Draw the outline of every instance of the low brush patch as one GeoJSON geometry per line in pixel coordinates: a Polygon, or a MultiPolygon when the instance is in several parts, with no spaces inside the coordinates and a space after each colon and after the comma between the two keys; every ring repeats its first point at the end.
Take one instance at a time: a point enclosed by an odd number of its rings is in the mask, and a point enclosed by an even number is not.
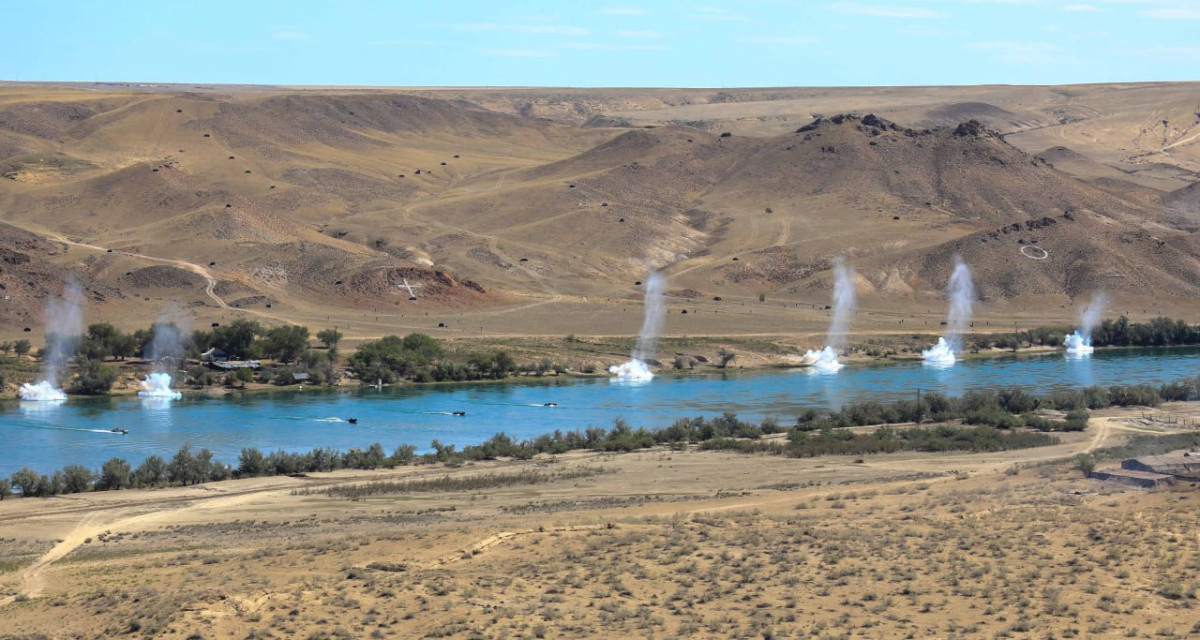
{"type": "Polygon", "coordinates": [[[293,490],[292,495],[306,495],[323,494],[329,497],[355,500],[376,496],[439,492],[474,491],[513,486],[543,484],[566,480],[590,477],[613,471],[602,467],[592,466],[583,466],[565,470],[550,472],[527,470],[511,473],[492,473],[464,476],[451,476],[405,481],[379,481],[339,486],[323,489],[293,490]]]}

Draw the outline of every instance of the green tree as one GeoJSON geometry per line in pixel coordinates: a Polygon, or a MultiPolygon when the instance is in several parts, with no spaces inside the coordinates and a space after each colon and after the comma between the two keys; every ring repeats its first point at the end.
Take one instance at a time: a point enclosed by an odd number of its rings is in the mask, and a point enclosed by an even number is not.
{"type": "Polygon", "coordinates": [[[257,448],[243,448],[240,453],[237,470],[237,477],[252,477],[264,475],[267,471],[263,454],[257,448]]]}
{"type": "Polygon", "coordinates": [[[213,454],[208,448],[203,448],[193,457],[193,465],[190,474],[193,481],[192,484],[197,484],[210,481],[214,478],[214,472],[220,463],[215,463],[213,459],[213,454]]]}
{"type": "Polygon", "coordinates": [[[213,330],[211,340],[211,346],[215,346],[228,354],[231,358],[238,359],[254,358],[257,354],[255,338],[263,333],[263,327],[255,320],[239,319],[226,326],[219,327],[213,330]]]}
{"type": "MultiPolygon", "coordinates": [[[[198,358],[200,354],[215,346],[215,335],[212,331],[202,330],[194,330],[187,342],[185,350],[185,355],[190,358],[198,358]]],[[[153,335],[150,335],[145,344],[149,344],[153,340],[153,335]]]]}
{"type": "Polygon", "coordinates": [[[78,364],[78,373],[69,390],[73,393],[87,395],[102,395],[108,393],[117,378],[117,373],[111,368],[103,364],[100,360],[87,358],[78,364]]]}
{"type": "Polygon", "coordinates": [[[331,349],[330,351],[324,353],[315,351],[310,351],[306,359],[307,368],[312,375],[314,384],[319,384],[323,383],[332,386],[336,386],[339,378],[339,374],[335,367],[336,355],[336,351],[331,349]]]}
{"type": "Polygon", "coordinates": [[[110,323],[97,323],[89,326],[86,334],[81,343],[80,350],[83,355],[90,359],[103,360],[109,357],[115,357],[127,341],[124,335],[110,323]]]}
{"type": "Polygon", "coordinates": [[[498,379],[506,377],[516,369],[516,363],[507,352],[499,350],[491,353],[477,353],[470,356],[468,363],[478,374],[478,376],[483,378],[498,379]]]}
{"type": "Polygon", "coordinates": [[[37,486],[35,490],[35,495],[42,497],[58,495],[62,493],[65,481],[63,471],[59,470],[49,476],[42,474],[39,478],[37,486]]]}
{"type": "Polygon", "coordinates": [[[444,445],[438,440],[436,439],[431,442],[431,446],[435,451],[435,457],[438,462],[446,462],[452,459],[455,451],[455,445],[453,444],[444,445]]]}
{"type": "Polygon", "coordinates": [[[129,335],[134,351],[133,355],[143,358],[150,358],[149,348],[154,339],[153,326],[149,329],[138,329],[129,335]]]}
{"type": "Polygon", "coordinates": [[[222,462],[214,461],[209,474],[209,481],[214,481],[212,482],[227,480],[233,476],[233,470],[231,466],[222,462]]]}
{"type": "Polygon", "coordinates": [[[404,337],[403,342],[403,348],[414,355],[425,363],[444,357],[444,350],[437,340],[425,334],[417,333],[413,333],[404,337]]]}
{"type": "Polygon", "coordinates": [[[144,460],[137,468],[134,473],[134,479],[138,487],[156,487],[162,485],[167,476],[167,466],[163,458],[157,455],[151,455],[144,460]]]}
{"type": "Polygon", "coordinates": [[[12,494],[12,484],[10,480],[6,479],[0,479],[0,501],[4,500],[7,497],[12,494]]]}
{"type": "Polygon", "coordinates": [[[412,377],[427,370],[434,361],[443,357],[444,352],[440,344],[430,336],[414,333],[403,338],[394,335],[386,336],[382,339],[363,343],[349,359],[348,366],[360,379],[368,382],[379,379],[389,382],[398,377],[412,377]]]}
{"type": "Polygon", "coordinates": [[[39,481],[39,477],[37,473],[28,467],[23,467],[11,475],[11,484],[20,491],[23,497],[34,495],[36,489],[39,481]]]}
{"type": "Polygon", "coordinates": [[[120,458],[114,457],[103,463],[96,485],[96,490],[120,490],[130,487],[132,483],[132,471],[128,462],[120,458]]]}
{"type": "Polygon", "coordinates": [[[300,358],[308,349],[309,331],[307,327],[296,325],[286,325],[268,329],[264,335],[262,350],[264,355],[282,362],[293,362],[300,358]]]}
{"type": "Polygon", "coordinates": [[[170,463],[166,466],[166,478],[171,484],[184,485],[189,485],[198,483],[200,481],[194,479],[195,463],[190,444],[184,444],[177,452],[170,463]]]}
{"type": "Polygon", "coordinates": [[[391,464],[396,465],[404,465],[409,464],[414,460],[415,456],[416,447],[408,444],[401,444],[394,452],[391,457],[391,464]]]}
{"type": "Polygon", "coordinates": [[[324,329],[316,332],[316,339],[323,343],[326,348],[335,348],[342,338],[343,334],[335,329],[324,329]]]}
{"type": "Polygon", "coordinates": [[[25,356],[32,350],[32,343],[27,339],[21,339],[13,343],[13,349],[17,356],[25,356]]]}
{"type": "Polygon", "coordinates": [[[112,355],[118,359],[123,360],[128,357],[135,356],[139,354],[141,347],[136,338],[131,334],[122,334],[116,338],[112,344],[112,355]]]}
{"type": "Polygon", "coordinates": [[[82,493],[91,490],[94,478],[94,476],[91,470],[81,465],[68,465],[62,469],[63,478],[62,481],[62,491],[65,493],[82,493]]]}

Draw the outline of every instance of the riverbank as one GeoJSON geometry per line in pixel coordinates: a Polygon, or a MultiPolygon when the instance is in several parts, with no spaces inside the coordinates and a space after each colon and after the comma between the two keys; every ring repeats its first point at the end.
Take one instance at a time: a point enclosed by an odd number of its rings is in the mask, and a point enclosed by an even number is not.
{"type": "MultiPolygon", "coordinates": [[[[700,377],[722,374],[777,370],[804,370],[803,351],[786,343],[757,338],[742,340],[701,338],[664,339],[661,350],[687,359],[680,368],[662,360],[653,369],[656,376],[674,378],[700,377]],[[724,368],[719,364],[722,350],[731,351],[736,355],[724,368]]],[[[408,387],[437,388],[567,380],[612,379],[606,367],[628,361],[628,355],[617,356],[613,349],[632,345],[632,339],[595,340],[583,338],[572,338],[561,342],[571,346],[559,353],[563,355],[578,355],[581,351],[594,354],[601,349],[608,349],[607,360],[595,362],[588,372],[568,368],[560,370],[553,367],[563,362],[550,360],[546,372],[539,375],[531,371],[504,378],[460,381],[401,382],[384,384],[386,388],[408,387]]],[[[336,385],[307,385],[302,382],[285,385],[250,382],[232,386],[222,384],[200,387],[181,384],[178,372],[173,386],[185,396],[200,397],[217,397],[310,389],[357,389],[367,386],[348,376],[342,376],[336,385]]],[[[846,365],[911,364],[922,360],[918,342],[901,353],[887,349],[879,343],[854,344],[839,360],[846,365]]],[[[133,360],[108,362],[118,368],[119,376],[108,396],[116,398],[137,396],[142,389],[141,381],[156,369],[150,363],[133,360]]],[[[1063,354],[1062,348],[1037,345],[1010,349],[988,349],[962,353],[960,359],[970,361],[1001,358],[1063,354]]],[[[508,341],[492,346],[518,349],[525,353],[554,346],[555,341],[522,339],[508,341]]],[[[5,398],[0,397],[0,404],[17,399],[18,383],[9,381],[5,398]]],[[[33,380],[38,369],[27,362],[21,365],[23,377],[33,380]]],[[[1097,347],[1096,354],[1136,349],[1140,347],[1097,347]]],[[[470,341],[456,345],[460,350],[478,347],[470,341]]],[[[72,398],[97,397],[68,394],[72,398]]],[[[908,343],[891,343],[902,348],[908,343]]]]}
{"type": "Polygon", "coordinates": [[[1084,478],[1070,461],[1076,455],[1119,443],[1129,434],[1169,431],[1169,426],[1140,423],[1140,411],[1113,409],[1055,447],[977,454],[898,454],[797,459],[663,448],[628,454],[581,452],[523,460],[239,480],[160,490],[109,492],[41,500],[0,500],[0,610],[8,633],[20,635],[152,635],[156,637],[306,637],[343,630],[347,636],[418,637],[437,633],[553,637],[593,628],[624,636],[663,635],[811,635],[847,625],[890,636],[998,635],[1018,624],[1066,637],[1085,617],[1093,633],[1124,632],[1133,626],[1186,632],[1193,623],[1185,548],[1169,543],[1186,539],[1200,496],[1189,487],[1151,491],[1127,489],[1084,478]],[[347,499],[334,489],[364,486],[385,489],[367,499],[347,499]],[[1054,606],[1028,607],[1028,593],[1044,594],[1054,606]],[[812,615],[792,615],[802,598],[812,615]],[[879,576],[871,581],[846,579],[854,574],[879,576]]]}

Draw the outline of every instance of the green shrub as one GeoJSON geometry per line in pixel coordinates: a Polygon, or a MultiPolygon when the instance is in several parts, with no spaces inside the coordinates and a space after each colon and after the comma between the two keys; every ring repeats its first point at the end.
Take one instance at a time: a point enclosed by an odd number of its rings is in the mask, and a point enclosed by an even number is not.
{"type": "Polygon", "coordinates": [[[117,377],[116,371],[104,365],[99,359],[83,359],[78,366],[78,372],[69,389],[71,393],[86,395],[103,395],[109,392],[117,377]]]}

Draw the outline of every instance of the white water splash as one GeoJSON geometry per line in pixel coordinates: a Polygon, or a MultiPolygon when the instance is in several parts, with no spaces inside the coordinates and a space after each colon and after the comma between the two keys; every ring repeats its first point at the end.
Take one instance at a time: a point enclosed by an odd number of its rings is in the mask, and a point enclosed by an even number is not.
{"type": "Polygon", "coordinates": [[[640,360],[634,359],[620,365],[610,366],[609,371],[617,376],[617,379],[625,381],[648,381],[652,379],[654,375],[646,364],[640,360]]]}
{"type": "Polygon", "coordinates": [[[922,351],[923,363],[936,366],[944,366],[953,365],[956,360],[955,353],[945,338],[939,337],[937,344],[929,349],[922,351]]]}
{"type": "Polygon", "coordinates": [[[139,397],[145,398],[178,399],[182,397],[181,393],[172,389],[171,386],[172,380],[170,375],[164,372],[156,372],[147,375],[141,383],[142,390],[138,392],[139,397]]]}
{"type": "Polygon", "coordinates": [[[657,272],[651,272],[646,282],[643,325],[631,356],[631,360],[622,364],[609,367],[609,372],[615,375],[618,380],[629,381],[647,381],[655,377],[645,362],[654,358],[657,351],[656,343],[665,323],[665,304],[664,297],[666,286],[666,278],[657,272]]]}
{"type": "Polygon", "coordinates": [[[1084,309],[1080,316],[1080,328],[1063,340],[1068,356],[1081,357],[1091,355],[1094,350],[1092,343],[1092,332],[1099,323],[1102,315],[1107,305],[1107,296],[1102,292],[1098,292],[1093,295],[1089,306],[1084,309]]]}
{"type": "Polygon", "coordinates": [[[19,396],[22,401],[37,402],[59,402],[64,401],[68,398],[65,393],[54,385],[48,380],[44,380],[34,384],[26,383],[22,384],[19,390],[19,396]]]}
{"type": "Polygon", "coordinates": [[[1077,330],[1072,334],[1065,337],[1064,342],[1068,356],[1079,357],[1090,355],[1093,353],[1094,349],[1091,343],[1090,336],[1082,334],[1077,330]]]}
{"type": "Polygon", "coordinates": [[[838,352],[831,346],[827,346],[823,349],[818,351],[807,350],[802,362],[809,363],[810,367],[810,371],[821,373],[834,373],[845,366],[838,361],[838,352]]]}
{"type": "Polygon", "coordinates": [[[933,347],[922,352],[922,356],[925,362],[936,365],[953,365],[956,355],[964,350],[963,335],[969,324],[975,299],[975,290],[969,269],[959,256],[956,256],[954,269],[948,284],[947,293],[950,301],[946,335],[933,347]]]}

